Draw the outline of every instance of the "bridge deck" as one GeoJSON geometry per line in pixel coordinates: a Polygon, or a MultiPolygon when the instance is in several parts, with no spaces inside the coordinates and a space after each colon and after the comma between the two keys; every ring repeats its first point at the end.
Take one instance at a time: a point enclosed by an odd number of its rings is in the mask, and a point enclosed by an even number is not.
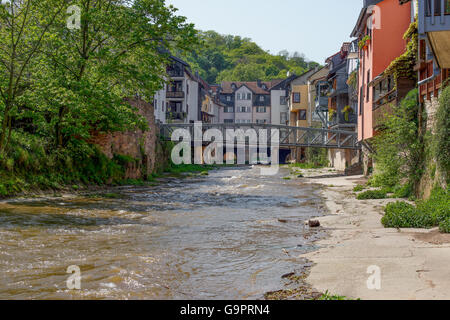
{"type": "Polygon", "coordinates": [[[279,147],[310,147],[340,149],[350,149],[357,150],[361,148],[358,140],[357,133],[348,131],[302,127],[295,127],[278,125],[260,124],[208,124],[197,123],[193,124],[160,124],[160,134],[161,138],[167,141],[180,141],[180,136],[186,136],[193,142],[198,144],[211,141],[210,136],[218,137],[218,141],[222,140],[224,145],[228,141],[237,143],[237,145],[252,145],[256,146],[257,142],[262,143],[266,143],[269,147],[278,144],[279,147]]]}

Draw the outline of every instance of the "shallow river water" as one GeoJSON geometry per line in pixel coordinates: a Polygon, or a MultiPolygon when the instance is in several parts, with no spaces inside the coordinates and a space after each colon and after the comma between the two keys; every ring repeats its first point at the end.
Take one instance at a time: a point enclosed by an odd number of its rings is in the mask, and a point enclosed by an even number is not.
{"type": "Polygon", "coordinates": [[[306,262],[297,256],[313,248],[312,241],[320,236],[320,232],[309,230],[304,221],[321,214],[321,202],[316,187],[302,184],[300,180],[283,180],[289,172],[281,171],[277,176],[261,176],[259,167],[241,168],[229,168],[212,171],[210,175],[183,179],[169,179],[154,187],[124,187],[107,190],[118,195],[113,198],[99,195],[26,199],[18,199],[0,202],[0,299],[262,299],[266,292],[283,289],[286,284],[281,275],[301,271],[306,262]],[[81,269],[81,290],[68,290],[66,282],[69,276],[66,269],[74,264],[81,269]]]}

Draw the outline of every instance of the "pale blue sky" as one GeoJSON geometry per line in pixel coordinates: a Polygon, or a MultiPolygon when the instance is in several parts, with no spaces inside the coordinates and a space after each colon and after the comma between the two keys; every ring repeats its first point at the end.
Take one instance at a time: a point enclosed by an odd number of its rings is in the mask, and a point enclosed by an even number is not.
{"type": "Polygon", "coordinates": [[[185,16],[201,30],[214,30],[222,34],[231,34],[250,38],[265,50],[275,53],[285,49],[291,52],[297,51],[305,54],[307,58],[323,64],[326,58],[339,51],[342,42],[350,40],[349,36],[356,22],[362,6],[363,0],[245,0],[166,0],[166,4],[171,4],[180,10],[178,14],[185,16]]]}

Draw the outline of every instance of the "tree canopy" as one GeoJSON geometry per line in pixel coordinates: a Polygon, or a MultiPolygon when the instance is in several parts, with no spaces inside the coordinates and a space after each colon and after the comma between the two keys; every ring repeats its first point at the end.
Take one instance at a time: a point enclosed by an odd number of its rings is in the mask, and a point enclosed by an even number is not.
{"type": "Polygon", "coordinates": [[[20,129],[27,129],[44,137],[50,137],[53,145],[63,147],[75,140],[87,140],[92,131],[119,131],[145,125],[132,107],[124,102],[124,98],[137,95],[149,100],[164,82],[165,69],[168,59],[168,52],[190,50],[197,42],[197,33],[192,24],[187,23],[185,17],[176,15],[176,9],[160,0],[11,0],[0,5],[0,122],[0,155],[4,152],[15,124],[25,121],[30,124],[27,128],[22,125],[20,129]]]}
{"type": "Polygon", "coordinates": [[[250,39],[238,36],[226,35],[222,35],[214,31],[199,32],[202,43],[199,49],[188,53],[183,57],[191,66],[195,70],[199,72],[200,76],[210,83],[219,83],[222,81],[249,81],[279,79],[286,78],[288,72],[297,74],[301,74],[309,68],[319,65],[315,62],[309,62],[304,55],[297,52],[291,54],[287,51],[283,51],[275,55],[265,51],[250,39]]]}

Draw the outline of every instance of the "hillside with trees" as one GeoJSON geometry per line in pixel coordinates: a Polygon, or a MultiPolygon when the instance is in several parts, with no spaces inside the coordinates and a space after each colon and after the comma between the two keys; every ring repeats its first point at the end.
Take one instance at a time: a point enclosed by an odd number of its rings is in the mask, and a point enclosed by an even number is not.
{"type": "Polygon", "coordinates": [[[197,50],[193,51],[182,57],[191,65],[192,69],[199,72],[200,76],[209,83],[219,83],[222,81],[248,81],[279,79],[285,78],[288,72],[297,74],[301,74],[310,68],[317,67],[318,63],[308,61],[304,55],[297,52],[291,54],[287,51],[282,51],[275,55],[265,51],[250,39],[231,35],[222,35],[214,31],[199,32],[202,43],[197,50]]]}

